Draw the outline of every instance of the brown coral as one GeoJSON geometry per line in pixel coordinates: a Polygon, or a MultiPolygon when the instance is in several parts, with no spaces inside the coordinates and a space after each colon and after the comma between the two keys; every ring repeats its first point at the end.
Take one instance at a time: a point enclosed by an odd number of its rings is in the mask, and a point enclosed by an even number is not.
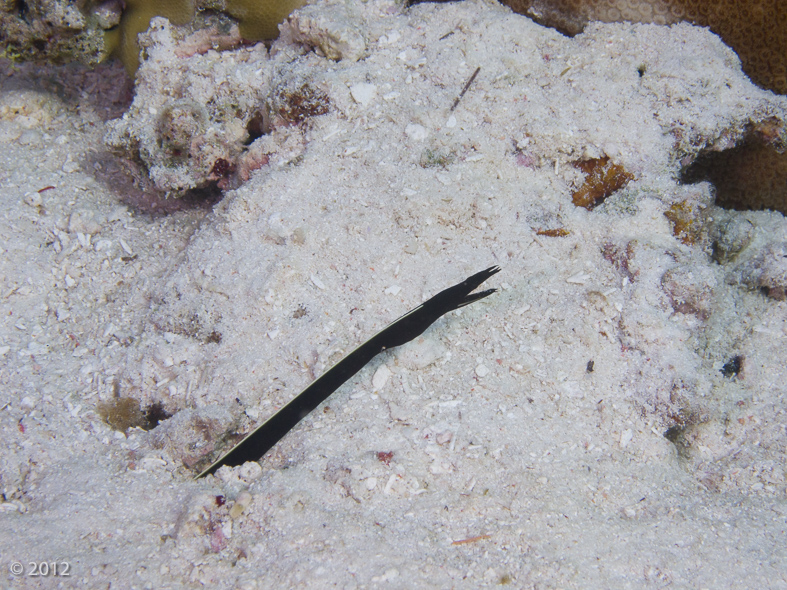
{"type": "Polygon", "coordinates": [[[710,152],[703,154],[683,172],[681,179],[685,184],[708,180],[716,187],[716,204],[725,208],[740,210],[751,210],[772,209],[787,215],[787,155],[776,146],[764,141],[759,137],[751,136],[733,148],[719,152],[710,152]]]}
{"type": "Polygon", "coordinates": [[[623,166],[610,161],[609,156],[575,162],[574,166],[587,174],[585,181],[577,190],[572,193],[572,200],[574,205],[583,207],[590,210],[599,205],[608,197],[618,190],[624,187],[628,182],[634,178],[623,166]]]}
{"type": "Polygon", "coordinates": [[[699,204],[690,200],[685,200],[673,204],[663,215],[672,223],[673,235],[686,245],[694,245],[700,237],[703,228],[705,216],[703,211],[699,204]]]}

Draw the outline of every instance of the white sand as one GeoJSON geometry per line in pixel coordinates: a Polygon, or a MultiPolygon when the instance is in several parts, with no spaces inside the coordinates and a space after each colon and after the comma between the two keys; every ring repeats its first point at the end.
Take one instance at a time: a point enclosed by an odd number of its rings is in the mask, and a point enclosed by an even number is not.
{"type": "MultiPolygon", "coordinates": [[[[331,112],[265,141],[282,151],[210,212],[195,207],[150,215],[150,192],[123,182],[101,140],[123,90],[119,70],[5,68],[0,95],[0,196],[0,314],[0,419],[6,443],[0,466],[5,503],[0,504],[0,564],[59,561],[70,564],[70,578],[42,579],[4,574],[7,587],[174,588],[392,587],[641,588],[786,588],[787,584],[785,353],[787,306],[750,288],[752,273],[779,272],[778,246],[787,240],[787,224],[779,213],[728,213],[714,208],[708,185],[682,187],[674,181],[681,160],[704,146],[735,141],[748,121],[784,116],[787,101],[750,85],[731,51],[705,29],[601,24],[570,40],[488,2],[419,6],[407,14],[383,0],[357,5],[368,54],[358,62],[305,55],[290,69],[327,92],[331,112]],[[490,282],[500,293],[441,320],[416,342],[378,357],[278,445],[266,459],[195,482],[185,465],[219,445],[227,429],[249,430],[360,342],[425,298],[494,263],[504,267],[490,282]],[[711,261],[708,235],[687,246],[675,238],[664,212],[681,200],[704,206],[707,232],[748,232],[749,246],[724,266],[711,261]],[[592,213],[572,205],[571,192],[584,178],[569,162],[605,154],[636,175],[637,179],[592,213]],[[152,431],[115,432],[98,416],[95,406],[117,394],[163,405],[176,415],[152,431]],[[746,358],[736,379],[719,371],[734,354],[746,358]],[[475,68],[481,71],[453,113],[448,110],[475,68]],[[663,436],[669,427],[687,424],[678,447],[663,436]],[[568,229],[567,237],[538,236],[538,229],[568,229]],[[691,302],[692,313],[675,312],[680,297],[691,302]]],[[[283,40],[276,64],[292,59],[283,40]]]]}

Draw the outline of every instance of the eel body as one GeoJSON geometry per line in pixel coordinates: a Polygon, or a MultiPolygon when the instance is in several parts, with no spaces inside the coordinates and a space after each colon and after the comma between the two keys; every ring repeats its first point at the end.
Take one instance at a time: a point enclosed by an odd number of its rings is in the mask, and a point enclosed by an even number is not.
{"type": "Polygon", "coordinates": [[[282,438],[307,415],[381,352],[407,343],[418,337],[438,319],[447,313],[491,295],[497,289],[490,289],[475,293],[470,293],[501,269],[497,266],[493,266],[470,277],[460,283],[442,291],[419,306],[406,313],[354,350],[313,382],[274,415],[250,433],[228,452],[198,475],[197,479],[213,473],[222,466],[237,466],[249,461],[259,460],[282,438]]]}

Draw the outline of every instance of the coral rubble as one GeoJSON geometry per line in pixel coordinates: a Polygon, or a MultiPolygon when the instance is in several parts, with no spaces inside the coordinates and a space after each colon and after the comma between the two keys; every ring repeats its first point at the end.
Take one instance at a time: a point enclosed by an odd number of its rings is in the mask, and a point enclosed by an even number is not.
{"type": "Polygon", "coordinates": [[[111,52],[104,32],[119,23],[122,2],[108,2],[93,6],[87,2],[76,3],[66,0],[34,0],[22,2],[0,2],[0,55],[21,61],[48,61],[56,63],[79,62],[96,65],[111,52]]]}
{"type": "Polygon", "coordinates": [[[744,70],[756,84],[782,94],[787,93],[787,6],[780,0],[606,0],[599,1],[579,0],[500,0],[514,10],[532,17],[538,22],[570,35],[579,34],[590,21],[651,23],[664,25],[685,22],[708,27],[734,49],[742,61],[744,70]]]}
{"type": "Polygon", "coordinates": [[[276,38],[278,32],[277,25],[294,9],[304,4],[307,0],[125,0],[80,0],[76,2],[65,0],[31,0],[23,2],[7,2],[0,4],[0,44],[6,56],[20,60],[43,60],[61,63],[75,61],[91,64],[97,63],[114,54],[121,58],[129,73],[134,74],[139,64],[138,34],[146,31],[152,18],[165,17],[174,24],[185,25],[191,23],[200,11],[222,11],[237,20],[243,38],[250,41],[276,38]]]}
{"type": "Polygon", "coordinates": [[[327,58],[357,60],[366,45],[363,37],[357,34],[357,26],[345,19],[346,9],[339,5],[338,12],[324,11],[326,18],[310,19],[308,27],[302,27],[303,15],[294,17],[283,26],[283,34],[272,60],[264,45],[237,47],[241,40],[236,26],[224,32],[220,21],[212,36],[201,30],[190,34],[163,18],[154,19],[148,32],[139,36],[146,57],[138,73],[134,103],[123,118],[110,122],[106,143],[120,154],[142,163],[158,190],[181,196],[186,190],[215,185],[225,190],[239,180],[247,180],[252,171],[264,165],[282,166],[298,159],[303,153],[302,126],[314,117],[328,113],[331,102],[320,81],[322,69],[318,67],[306,77],[301,73],[292,76],[293,64],[302,59],[311,60],[321,66],[327,58]],[[212,50],[211,40],[219,37],[226,46],[234,48],[219,52],[212,50]],[[351,43],[333,42],[351,38],[351,43]]]}
{"type": "MultiPolygon", "coordinates": [[[[18,3],[8,2],[0,6],[0,46],[4,46],[7,55],[20,59],[39,59],[96,63],[112,53],[119,55],[132,74],[138,66],[137,35],[146,30],[151,19],[156,16],[168,18],[175,24],[189,24],[198,10],[221,10],[237,19],[242,37],[248,40],[272,39],[278,34],[277,24],[308,0],[168,0],[164,2],[149,0],[85,0],[75,3],[64,0],[32,0],[18,3]]],[[[606,0],[602,2],[582,0],[499,0],[515,11],[529,16],[540,23],[570,35],[578,34],[591,21],[666,24],[686,22],[709,27],[737,52],[747,73],[755,83],[779,93],[787,93],[787,9],[781,0],[606,0]]]]}
{"type": "Polygon", "coordinates": [[[142,39],[148,58],[139,73],[134,103],[125,115],[111,124],[107,137],[108,145],[145,164],[155,185],[163,191],[178,192],[205,185],[209,178],[228,172],[230,164],[236,161],[248,136],[247,126],[265,101],[268,84],[266,77],[267,51],[263,45],[219,53],[213,51],[180,58],[173,50],[176,32],[166,19],[156,19],[142,39]]]}

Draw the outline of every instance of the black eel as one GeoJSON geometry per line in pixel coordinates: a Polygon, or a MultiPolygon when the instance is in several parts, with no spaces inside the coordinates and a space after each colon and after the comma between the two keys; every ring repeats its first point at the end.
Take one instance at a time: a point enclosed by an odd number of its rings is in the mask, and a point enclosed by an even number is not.
{"type": "Polygon", "coordinates": [[[470,293],[500,270],[500,266],[494,266],[475,274],[454,286],[444,290],[400,317],[355,349],[339,362],[315,380],[293,399],[265,422],[255,429],[223,456],[198,475],[197,479],[213,473],[222,466],[237,466],[249,461],[258,461],[301,420],[380,353],[388,349],[400,346],[415,339],[443,315],[491,295],[497,289],[490,289],[475,293],[470,293]]]}

